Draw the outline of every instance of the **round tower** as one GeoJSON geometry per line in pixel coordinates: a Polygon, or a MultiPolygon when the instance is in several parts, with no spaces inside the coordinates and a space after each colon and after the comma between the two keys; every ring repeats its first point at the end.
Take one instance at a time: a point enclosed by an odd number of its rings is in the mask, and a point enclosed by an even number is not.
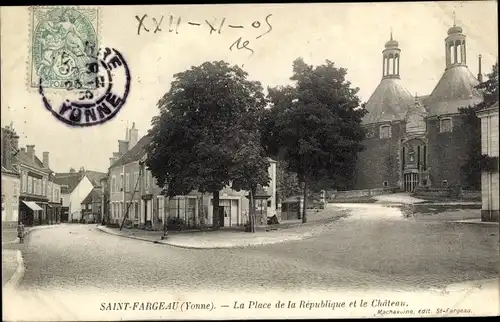
{"type": "Polygon", "coordinates": [[[385,48],[382,53],[383,53],[383,75],[382,73],[383,78],[399,78],[400,55],[401,51],[398,46],[399,46],[398,42],[393,39],[392,31],[391,30],[390,40],[385,43],[385,48]]]}
{"type": "Polygon", "coordinates": [[[456,66],[466,66],[466,37],[463,33],[463,29],[459,26],[456,26],[455,19],[453,25],[448,31],[448,35],[445,40],[445,49],[446,65],[446,69],[456,66]]]}

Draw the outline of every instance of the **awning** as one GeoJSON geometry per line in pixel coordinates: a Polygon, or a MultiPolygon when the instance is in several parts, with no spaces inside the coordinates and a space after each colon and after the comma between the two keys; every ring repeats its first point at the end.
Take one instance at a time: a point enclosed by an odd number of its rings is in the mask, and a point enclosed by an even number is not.
{"type": "Polygon", "coordinates": [[[30,201],[22,201],[25,205],[34,211],[43,210],[39,205],[34,202],[30,201]]]}

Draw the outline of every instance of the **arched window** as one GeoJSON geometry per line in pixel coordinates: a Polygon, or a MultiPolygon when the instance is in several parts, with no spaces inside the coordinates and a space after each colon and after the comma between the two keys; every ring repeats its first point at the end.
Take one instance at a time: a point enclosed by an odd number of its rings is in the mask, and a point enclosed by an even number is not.
{"type": "Polygon", "coordinates": [[[452,118],[444,118],[440,119],[440,131],[441,133],[448,132],[452,132],[453,128],[452,118]]]}
{"type": "Polygon", "coordinates": [[[391,138],[391,129],[390,125],[384,125],[380,126],[380,138],[382,139],[386,139],[391,138]]]}

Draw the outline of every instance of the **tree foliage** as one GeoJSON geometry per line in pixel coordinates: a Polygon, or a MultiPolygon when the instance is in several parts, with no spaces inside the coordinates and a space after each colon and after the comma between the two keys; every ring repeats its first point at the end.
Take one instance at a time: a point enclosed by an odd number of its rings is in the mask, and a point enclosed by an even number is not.
{"type": "Polygon", "coordinates": [[[260,140],[259,128],[254,125],[260,122],[266,101],[260,83],[246,79],[248,74],[237,66],[231,66],[224,61],[207,62],[175,75],[170,89],[158,102],[160,113],[152,119],[152,127],[148,134],[152,138],[146,149],[147,153],[146,163],[157,180],[159,186],[167,186],[167,193],[170,197],[196,191],[204,193],[212,193],[214,197],[213,228],[218,229],[218,207],[219,191],[232,182],[235,189],[247,189],[254,185],[268,183],[266,160],[259,144],[260,140]]]}
{"type": "Polygon", "coordinates": [[[279,160],[277,163],[277,172],[276,176],[277,186],[277,197],[280,202],[287,198],[301,193],[301,189],[296,173],[289,170],[285,160],[279,160]]]}
{"type": "Polygon", "coordinates": [[[290,79],[296,82],[293,86],[270,88],[268,96],[273,105],[264,118],[264,126],[263,145],[268,153],[286,161],[289,170],[297,174],[299,182],[304,183],[303,192],[307,191],[309,183],[328,178],[330,182],[343,182],[351,178],[354,170],[357,153],[361,148],[361,142],[364,138],[365,134],[361,124],[361,120],[365,110],[360,107],[360,101],[357,95],[359,89],[351,87],[351,83],[346,78],[347,72],[346,68],[337,68],[333,62],[327,60],[325,64],[315,67],[306,64],[302,58],[297,58],[293,64],[293,75],[290,79]]]}

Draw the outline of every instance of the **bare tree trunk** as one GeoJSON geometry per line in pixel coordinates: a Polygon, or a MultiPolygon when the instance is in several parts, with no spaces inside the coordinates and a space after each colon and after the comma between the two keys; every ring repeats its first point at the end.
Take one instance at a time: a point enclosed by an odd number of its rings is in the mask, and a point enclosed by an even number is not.
{"type": "Polygon", "coordinates": [[[219,211],[219,191],[215,191],[217,192],[213,192],[213,209],[212,226],[212,230],[217,230],[220,228],[219,217],[220,216],[219,211]]]}
{"type": "Polygon", "coordinates": [[[254,197],[256,189],[253,188],[253,186],[250,190],[250,201],[249,199],[250,205],[249,213],[250,225],[250,231],[253,233],[255,233],[256,216],[255,211],[255,199],[254,197]]]}
{"type": "Polygon", "coordinates": [[[306,223],[307,221],[307,180],[304,180],[303,187],[303,208],[302,223],[306,223]]]}

